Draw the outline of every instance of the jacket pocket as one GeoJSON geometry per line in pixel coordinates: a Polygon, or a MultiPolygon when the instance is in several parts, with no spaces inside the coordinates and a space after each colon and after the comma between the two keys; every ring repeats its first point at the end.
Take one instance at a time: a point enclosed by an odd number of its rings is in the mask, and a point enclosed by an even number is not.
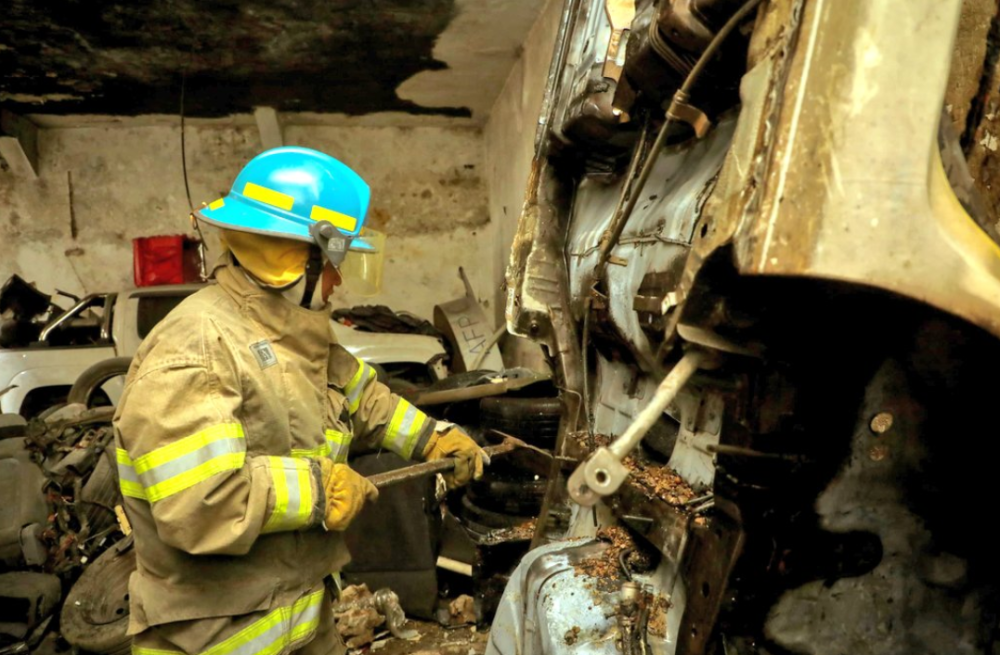
{"type": "Polygon", "coordinates": [[[279,580],[249,574],[243,579],[235,578],[224,585],[199,585],[157,581],[137,572],[131,575],[129,583],[131,598],[131,618],[128,633],[134,635],[150,627],[176,622],[217,617],[232,617],[270,609],[279,580]]]}

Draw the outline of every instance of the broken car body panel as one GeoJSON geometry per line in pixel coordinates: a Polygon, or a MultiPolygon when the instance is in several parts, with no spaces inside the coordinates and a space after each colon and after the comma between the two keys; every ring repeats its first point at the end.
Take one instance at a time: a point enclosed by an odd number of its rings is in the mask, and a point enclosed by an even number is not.
{"type": "MultiPolygon", "coordinates": [[[[536,156],[508,270],[507,329],[545,345],[557,363],[565,409],[558,450],[581,459],[628,430],[683,352],[695,346],[726,356],[719,371],[701,371],[683,388],[642,443],[641,451],[681,475],[699,497],[695,506],[670,505],[630,474],[621,489],[591,510],[575,511],[569,534],[616,521],[631,526],[663,556],[657,569],[642,580],[671,601],[665,639],[649,648],[662,653],[757,653],[760,646],[819,654],[849,652],[863,643],[872,653],[943,652],[942,643],[959,644],[961,652],[985,652],[975,627],[990,616],[982,585],[964,574],[981,555],[956,546],[926,519],[934,510],[940,479],[965,480],[967,463],[946,449],[949,422],[961,421],[973,431],[989,404],[975,388],[976,356],[994,362],[1000,330],[1000,248],[963,207],[942,167],[938,132],[961,1],[770,0],[759,5],[737,111],[712,115],[714,126],[702,141],[678,134],[661,153],[599,280],[592,275],[627,178],[620,156],[627,131],[636,150],[648,139],[633,125],[583,131],[569,129],[572,109],[583,105],[599,115],[603,54],[612,33],[603,2],[567,1],[536,141],[536,156]],[[891,441],[874,441],[868,418],[882,411],[899,417],[891,441]],[[941,632],[921,639],[912,618],[941,632]],[[962,614],[947,598],[964,598],[969,612],[962,614]],[[922,475],[937,461],[935,483],[922,475]],[[779,505],[762,512],[759,496],[779,505]]],[[[561,609],[573,607],[572,585],[547,584],[533,572],[539,562],[571,557],[581,545],[566,542],[540,548],[516,573],[495,624],[492,646],[499,653],[601,652],[602,644],[560,642],[561,609]]],[[[736,5],[712,0],[661,0],[656,10],[640,6],[632,30],[649,11],[736,5]]],[[[553,471],[545,507],[566,503],[566,471],[553,471]]],[[[543,509],[535,544],[561,536],[547,528],[543,509]]],[[[623,591],[603,601],[608,614],[623,591]]],[[[582,585],[607,583],[583,574],[582,585]]]]}

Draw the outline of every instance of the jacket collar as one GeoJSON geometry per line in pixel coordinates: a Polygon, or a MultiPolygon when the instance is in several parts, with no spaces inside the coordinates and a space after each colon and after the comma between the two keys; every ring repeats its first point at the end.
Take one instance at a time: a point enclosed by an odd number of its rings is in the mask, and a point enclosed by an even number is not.
{"type": "Polygon", "coordinates": [[[328,347],[333,340],[329,306],[317,310],[307,309],[293,303],[284,297],[280,291],[262,288],[250,280],[228,255],[214,271],[219,287],[237,303],[244,314],[264,329],[272,343],[280,343],[296,351],[307,352],[315,348],[328,347]]]}

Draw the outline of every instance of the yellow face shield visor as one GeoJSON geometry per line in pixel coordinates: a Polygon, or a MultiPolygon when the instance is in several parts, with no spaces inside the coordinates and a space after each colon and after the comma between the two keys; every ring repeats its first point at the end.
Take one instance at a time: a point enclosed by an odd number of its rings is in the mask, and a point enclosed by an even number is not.
{"type": "Polygon", "coordinates": [[[339,267],[345,290],[353,294],[361,296],[375,296],[381,291],[386,237],[383,233],[365,227],[352,242],[349,251],[339,267]]]}

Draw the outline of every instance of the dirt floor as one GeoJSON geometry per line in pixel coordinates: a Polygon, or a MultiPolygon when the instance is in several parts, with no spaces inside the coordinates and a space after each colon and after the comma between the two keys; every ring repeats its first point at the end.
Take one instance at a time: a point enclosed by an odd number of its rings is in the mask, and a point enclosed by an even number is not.
{"type": "Polygon", "coordinates": [[[353,651],[355,653],[370,653],[381,655],[482,655],[485,651],[489,631],[470,627],[445,628],[436,622],[409,620],[404,628],[418,631],[420,638],[413,640],[400,640],[387,635],[377,639],[372,645],[353,651]]]}

